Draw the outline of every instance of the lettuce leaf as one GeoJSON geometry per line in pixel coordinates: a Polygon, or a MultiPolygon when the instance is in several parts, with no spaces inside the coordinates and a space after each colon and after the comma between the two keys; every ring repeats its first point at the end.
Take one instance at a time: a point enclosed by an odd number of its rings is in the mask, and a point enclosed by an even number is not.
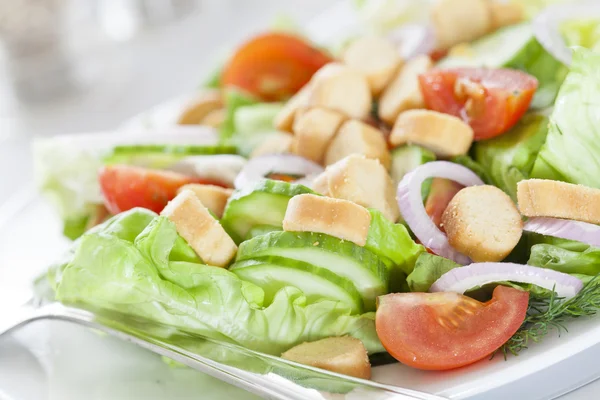
{"type": "Polygon", "coordinates": [[[425,252],[420,255],[417,260],[413,271],[407,276],[407,282],[409,287],[412,292],[427,292],[433,283],[446,273],[453,269],[461,266],[451,260],[425,252]]]}
{"type": "Polygon", "coordinates": [[[474,145],[474,154],[475,160],[487,174],[492,184],[500,188],[516,201],[516,187],[518,182],[529,178],[538,153],[544,142],[548,129],[548,118],[540,114],[526,114],[519,123],[508,132],[496,138],[478,142],[474,145]]]}
{"type": "Polygon", "coordinates": [[[566,21],[560,26],[560,30],[565,40],[569,47],[580,46],[595,51],[600,50],[600,19],[594,18],[579,20],[572,20],[566,21]]]}
{"type": "Polygon", "coordinates": [[[600,109],[600,54],[581,48],[574,50],[573,62],[571,69],[561,88],[550,119],[550,124],[546,140],[537,157],[531,174],[532,178],[560,180],[592,187],[600,188],[600,113],[596,112],[600,109]]]}
{"type": "Polygon", "coordinates": [[[334,301],[324,300],[309,304],[301,291],[292,287],[286,287],[277,292],[270,304],[266,304],[264,293],[260,287],[241,280],[228,270],[202,264],[188,244],[178,235],[174,226],[168,219],[150,214],[144,210],[135,209],[124,215],[117,216],[80,238],[54,275],[57,299],[66,303],[83,303],[91,307],[118,311],[129,315],[142,317],[175,327],[185,332],[203,335],[209,338],[230,341],[251,349],[277,355],[297,344],[330,336],[351,335],[361,339],[371,354],[384,351],[375,333],[374,314],[352,315],[348,308],[334,301]]]}

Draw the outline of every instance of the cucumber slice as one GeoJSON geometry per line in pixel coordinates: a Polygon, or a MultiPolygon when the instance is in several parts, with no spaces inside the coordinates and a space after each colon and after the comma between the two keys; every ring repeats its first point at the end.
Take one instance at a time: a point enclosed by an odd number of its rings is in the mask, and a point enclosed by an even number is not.
{"type": "Polygon", "coordinates": [[[103,161],[105,165],[118,164],[124,164],[155,168],[164,168],[173,164],[185,156],[196,155],[236,154],[236,147],[232,146],[224,146],[220,145],[212,146],[182,145],[128,145],[126,146],[116,146],[111,153],[106,156],[103,161]]]}
{"type": "Polygon", "coordinates": [[[268,225],[282,229],[282,224],[289,200],[293,196],[306,193],[317,194],[303,185],[265,179],[252,186],[234,192],[228,201],[220,223],[238,245],[246,237],[251,229],[259,225],[268,225]]]}
{"type": "Polygon", "coordinates": [[[230,271],[236,274],[243,280],[254,283],[265,291],[265,301],[270,304],[278,290],[288,286],[293,286],[301,290],[305,294],[308,303],[313,303],[323,299],[331,299],[339,301],[347,305],[354,314],[363,313],[363,306],[361,296],[352,282],[333,273],[327,269],[303,262],[280,257],[260,257],[255,259],[251,259],[237,262],[230,267],[230,271]]]}
{"type": "Polygon", "coordinates": [[[361,295],[366,311],[375,310],[375,301],[376,297],[387,293],[390,273],[385,264],[372,252],[351,242],[341,240],[325,234],[306,232],[286,232],[282,231],[256,237],[241,244],[238,253],[236,261],[240,261],[267,256],[276,256],[308,263],[317,267],[325,269],[338,276],[354,282],[355,287],[361,295]]]}
{"type": "Polygon", "coordinates": [[[434,153],[422,147],[415,145],[406,145],[394,149],[391,154],[392,160],[391,170],[390,173],[395,186],[399,183],[406,174],[417,167],[428,162],[435,161],[436,157],[434,153]]]}
{"type": "Polygon", "coordinates": [[[276,226],[264,225],[260,225],[251,229],[246,236],[245,240],[249,240],[255,237],[267,234],[276,231],[281,231],[281,228],[275,227],[276,226]]]}
{"type": "Polygon", "coordinates": [[[567,71],[565,67],[542,47],[533,34],[530,24],[525,23],[519,25],[511,26],[501,29],[474,42],[460,55],[453,55],[442,60],[437,66],[441,68],[464,67],[485,67],[496,68],[503,67],[521,70],[537,78],[539,85],[530,107],[540,109],[552,105],[567,71]]]}

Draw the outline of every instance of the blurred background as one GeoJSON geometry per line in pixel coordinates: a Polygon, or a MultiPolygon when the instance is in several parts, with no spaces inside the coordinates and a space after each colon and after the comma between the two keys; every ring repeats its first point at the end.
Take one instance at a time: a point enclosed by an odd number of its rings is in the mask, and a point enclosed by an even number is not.
{"type": "Polygon", "coordinates": [[[32,181],[32,171],[29,144],[33,136],[114,129],[126,119],[167,99],[195,90],[231,48],[253,33],[267,29],[276,18],[288,16],[301,25],[332,4],[332,0],[12,0],[0,0],[0,172],[0,208],[13,195],[32,181]]]}

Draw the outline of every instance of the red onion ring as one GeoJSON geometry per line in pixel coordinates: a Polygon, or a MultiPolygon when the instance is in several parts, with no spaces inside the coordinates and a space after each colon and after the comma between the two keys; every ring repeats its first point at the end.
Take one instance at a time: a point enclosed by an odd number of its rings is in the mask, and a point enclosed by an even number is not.
{"type": "Polygon", "coordinates": [[[600,2],[597,0],[588,0],[565,4],[559,4],[548,7],[535,18],[532,22],[532,27],[534,35],[544,48],[558,60],[569,66],[572,61],[572,52],[568,47],[560,31],[560,26],[564,21],[574,19],[587,19],[600,17],[600,2]]]}
{"type": "Polygon", "coordinates": [[[453,180],[464,186],[484,185],[484,183],[476,174],[464,166],[446,161],[436,161],[424,164],[416,168],[404,176],[398,186],[397,193],[397,201],[402,215],[409,227],[422,244],[439,255],[453,260],[462,265],[469,264],[471,260],[451,247],[445,234],[434,224],[426,213],[421,195],[421,186],[426,179],[435,177],[453,180]]]}
{"type": "Polygon", "coordinates": [[[296,155],[288,154],[272,154],[253,158],[249,160],[234,181],[235,188],[238,189],[263,179],[270,173],[276,173],[294,175],[301,175],[304,177],[320,174],[324,171],[323,167],[305,158],[296,155]]]}
{"type": "Polygon", "coordinates": [[[400,55],[404,60],[407,60],[423,54],[429,54],[435,50],[436,46],[436,38],[432,27],[427,25],[419,24],[406,24],[401,27],[390,32],[387,36],[397,47],[400,55]]]}
{"type": "Polygon", "coordinates": [[[463,293],[473,288],[496,282],[506,281],[533,284],[556,292],[559,297],[570,298],[576,295],[583,287],[583,282],[579,279],[568,274],[548,269],[521,264],[485,262],[486,263],[474,263],[467,266],[456,268],[446,273],[433,283],[429,290],[431,292],[452,292],[463,293]]]}
{"type": "Polygon", "coordinates": [[[524,231],[537,233],[543,235],[578,241],[593,246],[600,246],[600,226],[585,222],[554,218],[540,217],[534,217],[528,219],[523,228],[524,231]]]}

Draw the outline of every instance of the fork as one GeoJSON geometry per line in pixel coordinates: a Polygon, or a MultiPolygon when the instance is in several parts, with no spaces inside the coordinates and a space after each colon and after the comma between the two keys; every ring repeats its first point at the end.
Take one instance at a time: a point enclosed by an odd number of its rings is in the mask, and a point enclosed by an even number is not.
{"type": "Polygon", "coordinates": [[[24,306],[4,312],[0,317],[0,338],[18,328],[38,320],[56,320],[73,323],[100,331],[117,338],[134,344],[265,398],[282,400],[329,399],[334,398],[339,399],[410,400],[443,400],[439,396],[346,376],[303,365],[266,354],[253,351],[231,343],[179,332],[172,328],[158,323],[129,316],[106,310],[91,310],[76,306],[67,306],[57,302],[52,302],[38,307],[32,301],[24,306]],[[234,356],[236,361],[233,366],[226,356],[234,356]],[[175,331],[179,339],[175,345],[172,339],[175,331]],[[246,371],[244,366],[253,366],[246,371]]]}

